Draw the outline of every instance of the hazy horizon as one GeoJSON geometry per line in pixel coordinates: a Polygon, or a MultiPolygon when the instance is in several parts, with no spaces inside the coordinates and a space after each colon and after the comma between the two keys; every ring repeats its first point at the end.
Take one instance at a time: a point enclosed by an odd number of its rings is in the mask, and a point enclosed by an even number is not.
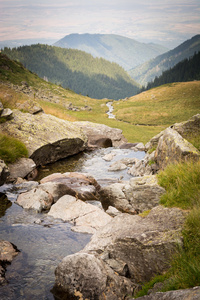
{"type": "Polygon", "coordinates": [[[114,34],[123,36],[147,43],[151,42],[160,44],[170,48],[176,47],[181,43],[195,35],[200,33],[200,0],[190,0],[190,2],[183,0],[168,0],[160,2],[153,0],[118,0],[110,0],[109,2],[104,0],[75,0],[71,1],[59,0],[55,1],[49,0],[35,0],[32,4],[26,0],[0,0],[0,41],[31,39],[40,40],[44,39],[48,40],[57,41],[65,36],[73,33],[108,34],[114,34]]]}

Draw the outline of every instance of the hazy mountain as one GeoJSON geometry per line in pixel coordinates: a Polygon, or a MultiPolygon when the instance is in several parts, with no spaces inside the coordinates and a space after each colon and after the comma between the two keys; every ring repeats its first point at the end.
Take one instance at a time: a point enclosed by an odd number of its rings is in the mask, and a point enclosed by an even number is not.
{"type": "Polygon", "coordinates": [[[11,59],[19,61],[28,69],[37,74],[42,78],[48,78],[49,81],[63,86],[83,95],[98,99],[105,98],[116,99],[116,100],[134,95],[139,91],[139,86],[128,74],[123,68],[115,63],[112,63],[102,58],[94,58],[92,55],[82,51],[73,49],[65,49],[53,46],[43,45],[38,44],[36,45],[26,46],[10,49],[5,47],[3,52],[11,58],[11,59]]]}
{"type": "Polygon", "coordinates": [[[133,78],[142,85],[146,85],[149,82],[153,81],[156,76],[161,76],[162,72],[171,68],[181,61],[194,55],[194,53],[200,51],[200,35],[197,35],[186,41],[174,49],[156,57],[156,58],[152,59],[145,63],[129,71],[128,72],[132,78],[133,78]]]}
{"type": "Polygon", "coordinates": [[[142,43],[132,39],[125,37],[117,35],[111,34],[89,34],[71,34],[66,36],[53,45],[64,48],[69,48],[81,50],[91,54],[95,57],[101,57],[105,59],[110,61],[115,62],[121,66],[126,70],[128,70],[138,65],[169,50],[163,46],[157,44],[149,43],[142,43]]]}
{"type": "Polygon", "coordinates": [[[37,44],[37,43],[51,45],[56,42],[56,39],[44,39],[38,38],[40,39],[24,39],[10,40],[0,41],[0,49],[3,49],[4,47],[15,48],[13,47],[18,47],[26,45],[30,45],[37,44]]]}

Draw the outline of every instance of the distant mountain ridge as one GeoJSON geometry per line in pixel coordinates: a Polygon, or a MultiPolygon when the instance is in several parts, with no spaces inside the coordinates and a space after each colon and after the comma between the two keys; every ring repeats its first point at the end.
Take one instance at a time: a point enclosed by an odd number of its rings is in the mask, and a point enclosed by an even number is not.
{"type": "Polygon", "coordinates": [[[135,95],[139,92],[139,86],[127,73],[124,69],[115,63],[112,63],[102,58],[95,58],[90,54],[79,50],[69,49],[65,49],[53,46],[43,45],[38,44],[36,45],[26,46],[10,49],[5,47],[2,52],[12,59],[19,61],[28,69],[37,74],[42,78],[46,77],[50,81],[72,90],[76,93],[98,99],[107,98],[116,100],[135,95]]]}
{"type": "Polygon", "coordinates": [[[142,85],[147,85],[147,83],[153,81],[157,75],[157,77],[161,75],[163,71],[167,70],[173,67],[178,63],[181,61],[194,55],[195,52],[199,52],[200,50],[200,35],[197,35],[186,41],[177,47],[163,54],[156,57],[156,58],[152,59],[145,63],[132,69],[133,70],[128,71],[129,75],[142,85]]]}
{"type": "Polygon", "coordinates": [[[10,40],[0,41],[0,49],[3,49],[4,47],[15,48],[13,47],[18,47],[28,45],[38,44],[36,43],[51,45],[56,42],[56,39],[38,38],[34,38],[36,39],[22,39],[10,40]]]}
{"type": "Polygon", "coordinates": [[[118,35],[110,34],[73,34],[67,35],[63,38],[55,43],[54,42],[54,46],[65,48],[77,49],[89,53],[95,57],[101,57],[112,62],[115,62],[121,66],[126,70],[133,68],[142,63],[169,50],[163,46],[157,44],[151,43],[145,44],[129,38],[118,35]]]}

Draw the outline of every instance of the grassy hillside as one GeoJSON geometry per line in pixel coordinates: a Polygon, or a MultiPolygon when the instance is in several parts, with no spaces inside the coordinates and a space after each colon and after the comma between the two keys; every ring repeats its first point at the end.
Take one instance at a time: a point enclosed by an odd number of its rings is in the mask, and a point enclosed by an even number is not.
{"type": "Polygon", "coordinates": [[[60,40],[55,43],[54,45],[59,47],[66,48],[78,49],[86,52],[91,54],[95,57],[101,57],[112,62],[115,62],[121,66],[126,70],[128,70],[138,65],[167,51],[168,49],[160,45],[149,43],[148,44],[139,42],[133,39],[117,35],[109,34],[90,34],[71,34],[66,36],[60,40]]]}
{"type": "Polygon", "coordinates": [[[133,124],[139,124],[148,126],[161,125],[168,126],[176,122],[180,122],[188,119],[192,116],[200,112],[200,81],[191,81],[193,82],[175,83],[167,84],[144,92],[130,98],[126,101],[119,101],[114,103],[114,111],[116,116],[119,120],[133,124]]]}
{"type": "Polygon", "coordinates": [[[139,91],[139,85],[126,73],[124,69],[115,63],[112,63],[101,58],[95,58],[91,55],[79,50],[69,49],[37,44],[38,45],[25,46],[11,49],[5,48],[3,52],[12,59],[20,61],[27,68],[33,72],[37,73],[42,78],[47,77],[49,81],[61,85],[65,88],[71,89],[77,93],[94,98],[102,99],[101,98],[119,99],[134,95],[139,91]]]}
{"type": "Polygon", "coordinates": [[[133,69],[128,72],[132,78],[133,78],[142,85],[146,85],[147,83],[152,81],[157,76],[161,76],[162,72],[174,66],[181,61],[194,55],[194,53],[200,51],[200,35],[197,35],[192,38],[191,39],[186,41],[174,49],[156,57],[156,58],[152,59],[145,63],[133,69]]]}
{"type": "Polygon", "coordinates": [[[5,107],[16,108],[19,103],[23,103],[28,100],[35,101],[42,106],[45,112],[70,121],[85,120],[97,123],[102,123],[109,126],[122,129],[125,136],[129,142],[136,142],[140,141],[146,143],[152,137],[168,126],[174,123],[183,121],[200,112],[200,81],[193,82],[170,84],[147,91],[123,101],[114,101],[114,113],[120,121],[113,119],[108,119],[106,112],[108,109],[105,103],[109,100],[104,99],[100,100],[94,99],[80,95],[56,85],[43,80],[23,67],[20,63],[12,61],[0,53],[0,99],[5,107]],[[23,87],[24,80],[28,84],[28,88],[33,92],[26,93],[26,89],[23,91],[19,90],[23,87]],[[75,111],[69,110],[70,103],[78,110],[75,111]],[[89,111],[81,109],[87,105],[92,109],[89,111]]]}

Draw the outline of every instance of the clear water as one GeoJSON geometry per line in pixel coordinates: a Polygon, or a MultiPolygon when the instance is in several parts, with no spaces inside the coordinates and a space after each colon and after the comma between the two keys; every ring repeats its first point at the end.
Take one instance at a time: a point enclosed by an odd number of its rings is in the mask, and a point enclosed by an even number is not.
{"type": "MultiPolygon", "coordinates": [[[[7,267],[6,278],[9,284],[0,287],[0,300],[32,300],[55,299],[50,291],[54,284],[54,271],[59,262],[66,256],[80,251],[89,241],[91,236],[87,234],[76,233],[71,231],[71,225],[49,217],[45,214],[38,214],[23,209],[15,203],[17,196],[11,185],[0,187],[0,192],[6,190],[7,198],[12,202],[6,206],[6,211],[1,214],[0,223],[0,239],[7,240],[16,245],[20,252],[14,259],[11,265],[7,267]]],[[[104,178],[120,178],[122,175],[126,181],[129,177],[126,170],[118,172],[108,172],[109,166],[115,161],[125,157],[134,157],[143,158],[145,152],[135,152],[131,150],[124,150],[108,148],[94,151],[95,152],[84,153],[49,165],[41,169],[38,176],[38,180],[52,173],[59,172],[77,171],[91,174],[98,180],[104,178]],[[102,157],[112,151],[116,154],[111,162],[106,162],[102,157]]]]}

